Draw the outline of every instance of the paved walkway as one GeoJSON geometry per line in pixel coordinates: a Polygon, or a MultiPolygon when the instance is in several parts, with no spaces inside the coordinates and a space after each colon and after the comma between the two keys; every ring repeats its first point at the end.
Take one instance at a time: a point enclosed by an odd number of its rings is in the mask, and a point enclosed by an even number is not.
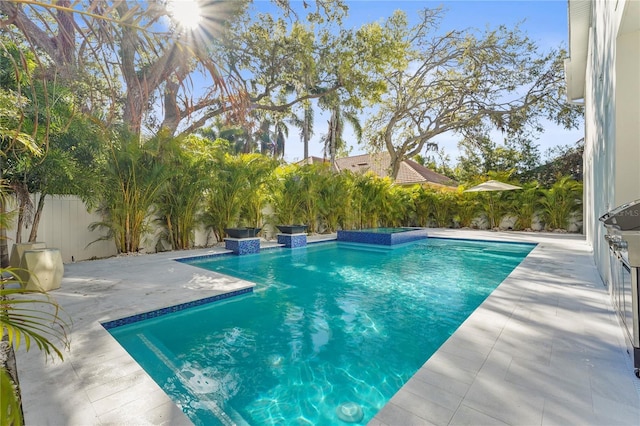
{"type": "MultiPolygon", "coordinates": [[[[640,425],[640,390],[624,348],[623,335],[583,238],[575,235],[441,230],[428,230],[434,236],[539,242],[538,246],[374,418],[371,425],[488,424],[505,425],[614,425],[640,425]]],[[[214,252],[220,248],[194,251],[123,257],[66,265],[62,288],[51,293],[72,319],[71,350],[65,354],[65,362],[46,362],[36,348],[27,353],[19,350],[18,361],[27,425],[55,425],[190,424],[189,420],[99,323],[247,287],[250,283],[168,260],[172,258],[214,252]]]]}

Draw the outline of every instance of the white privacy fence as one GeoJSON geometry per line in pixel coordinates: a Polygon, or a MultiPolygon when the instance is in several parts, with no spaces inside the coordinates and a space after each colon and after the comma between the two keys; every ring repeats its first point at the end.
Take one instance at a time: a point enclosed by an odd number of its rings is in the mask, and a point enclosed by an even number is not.
{"type": "MultiPolygon", "coordinates": [[[[90,213],[82,200],[74,196],[47,196],[38,229],[37,241],[46,243],[47,247],[60,249],[64,263],[113,256],[118,254],[114,240],[100,240],[101,236],[107,234],[105,229],[88,230],[91,223],[102,221],[102,217],[95,213],[90,213]]],[[[157,247],[158,234],[160,230],[151,223],[151,232],[142,238],[141,251],[147,253],[155,253],[159,249],[168,251],[169,246],[157,247]]],[[[196,246],[206,246],[216,243],[215,239],[211,233],[200,230],[196,230],[194,242],[196,246]]],[[[9,254],[16,237],[16,221],[7,231],[9,254]]],[[[22,230],[22,242],[26,242],[29,236],[30,227],[22,230]]],[[[10,200],[8,206],[9,211],[16,209],[15,200],[10,200]]],[[[33,199],[34,205],[37,200],[33,199]]]]}
{"type": "MultiPolygon", "coordinates": [[[[100,216],[94,213],[89,213],[83,201],[74,196],[47,196],[38,229],[37,240],[46,243],[47,247],[60,249],[64,262],[113,256],[117,253],[114,241],[97,241],[104,232],[97,230],[92,232],[88,228],[90,224],[101,220],[100,216]]],[[[15,222],[7,231],[9,251],[15,241],[16,231],[15,222]]],[[[22,230],[22,241],[26,242],[29,236],[30,228],[22,230]]],[[[15,209],[15,202],[9,205],[9,210],[15,209]]]]}
{"type": "MultiPolygon", "coordinates": [[[[60,249],[64,263],[95,258],[101,258],[113,256],[118,254],[114,240],[99,240],[107,231],[103,229],[89,230],[89,224],[103,220],[99,214],[88,212],[85,203],[76,196],[47,196],[38,229],[37,240],[46,243],[47,247],[60,249]]],[[[150,221],[150,232],[142,238],[141,251],[147,253],[154,253],[159,250],[169,250],[167,244],[159,248],[157,242],[160,229],[150,221]]],[[[214,244],[216,240],[212,233],[200,229],[195,232],[194,244],[197,248],[214,244]]],[[[16,221],[7,231],[9,254],[16,237],[16,221]]],[[[22,230],[22,242],[26,242],[29,236],[30,227],[22,230]]],[[[8,211],[16,210],[15,200],[9,199],[8,211]]],[[[275,231],[266,229],[262,234],[273,238],[275,231]]],[[[270,213],[270,209],[265,209],[265,213],[270,213]]],[[[34,205],[37,200],[33,198],[34,205]]]]}

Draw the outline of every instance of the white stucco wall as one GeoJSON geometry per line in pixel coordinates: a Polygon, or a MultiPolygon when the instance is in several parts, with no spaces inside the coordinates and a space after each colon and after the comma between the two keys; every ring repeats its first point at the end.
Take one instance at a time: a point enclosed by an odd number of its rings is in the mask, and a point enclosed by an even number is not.
{"type": "Polygon", "coordinates": [[[593,11],[588,50],[585,90],[585,151],[584,155],[585,173],[585,233],[594,250],[594,258],[604,280],[608,282],[608,246],[604,239],[604,229],[598,220],[599,216],[619,205],[640,198],[640,5],[639,1],[621,0],[614,1],[598,0],[592,2],[593,11]]]}

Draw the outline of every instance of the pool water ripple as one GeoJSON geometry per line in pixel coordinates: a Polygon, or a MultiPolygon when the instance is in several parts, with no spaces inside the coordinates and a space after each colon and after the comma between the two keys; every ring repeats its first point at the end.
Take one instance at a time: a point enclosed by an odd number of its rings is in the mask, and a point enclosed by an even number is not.
{"type": "Polygon", "coordinates": [[[308,424],[321,425],[348,424],[338,418],[336,411],[344,403],[347,411],[361,408],[364,414],[359,424],[366,424],[530,251],[534,245],[430,239],[399,247],[381,250],[360,249],[352,244],[345,248],[339,243],[325,243],[292,250],[271,250],[258,255],[229,256],[189,262],[194,265],[256,282],[257,286],[253,295],[203,306],[108,330],[179,405],[196,424],[308,424]]]}

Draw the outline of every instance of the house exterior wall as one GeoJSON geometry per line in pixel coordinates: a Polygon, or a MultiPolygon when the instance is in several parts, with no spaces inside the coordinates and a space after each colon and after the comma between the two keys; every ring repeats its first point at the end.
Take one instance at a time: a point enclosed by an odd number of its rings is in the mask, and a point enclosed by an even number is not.
{"type": "Polygon", "coordinates": [[[604,280],[608,283],[608,246],[604,239],[605,230],[598,220],[599,216],[619,205],[640,198],[640,101],[640,82],[640,29],[637,22],[640,18],[640,2],[627,0],[610,1],[598,0],[592,2],[593,11],[588,46],[585,91],[585,150],[584,154],[585,174],[585,234],[594,251],[594,259],[604,280]]]}

